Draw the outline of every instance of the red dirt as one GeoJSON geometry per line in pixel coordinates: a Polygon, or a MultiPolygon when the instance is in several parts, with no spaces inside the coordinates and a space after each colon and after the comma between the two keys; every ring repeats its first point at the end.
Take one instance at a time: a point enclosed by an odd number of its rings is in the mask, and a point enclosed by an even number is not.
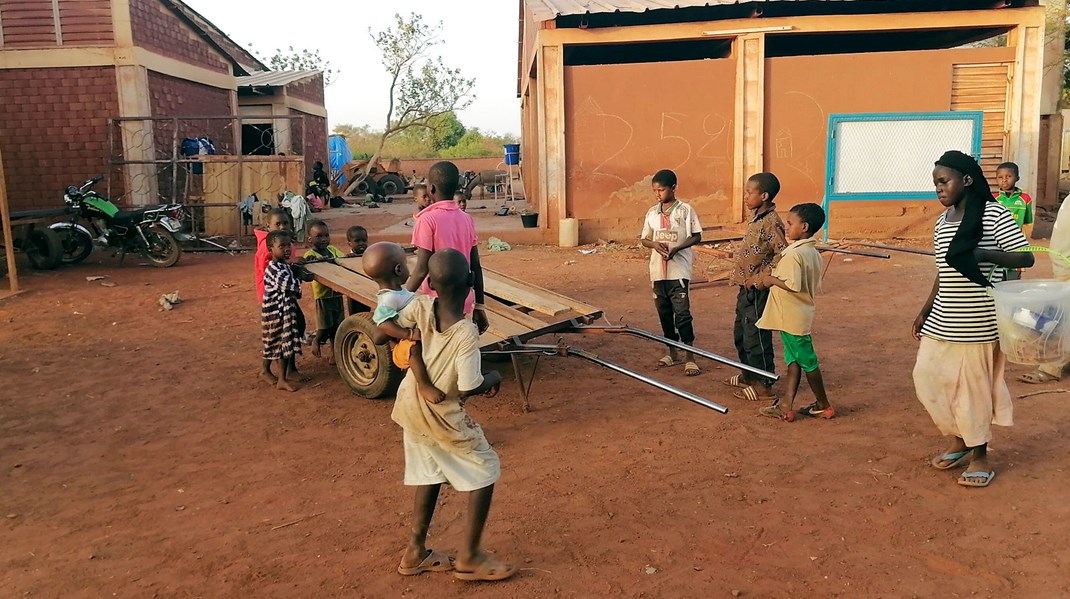
{"type": "MultiPolygon", "coordinates": [[[[1016,427],[998,430],[990,455],[999,475],[988,490],[963,489],[926,462],[945,445],[913,395],[910,375],[916,347],[909,326],[931,282],[931,258],[897,253],[889,260],[834,255],[820,299],[815,338],[837,419],[788,423],[757,417],[755,405],[735,400],[719,381],[732,372],[705,362],[705,374],[690,380],[675,371],[656,375],[730,406],[730,414],[720,415],[576,359],[544,359],[533,389],[533,412],[524,414],[510,373],[499,397],[469,403],[503,458],[503,473],[485,540],[487,547],[523,568],[513,581],[473,586],[436,573],[406,580],[395,573],[407,529],[412,493],[402,486],[401,431],[389,420],[390,403],[353,397],[326,364],[306,355],[300,363],[316,380],[294,395],[276,392],[256,380],[259,329],[250,256],[187,255],[176,269],[158,270],[94,257],[88,265],[23,278],[27,293],[0,303],[0,531],[0,587],[8,597],[427,597],[734,597],[1054,597],[1070,593],[1066,476],[1070,441],[1058,430],[1066,395],[1042,395],[1019,400],[1016,427]],[[169,313],[157,310],[158,296],[176,290],[187,300],[169,313]],[[84,280],[99,273],[115,287],[84,280]]],[[[615,251],[586,257],[571,250],[525,247],[486,256],[486,264],[605,308],[611,319],[657,330],[642,254],[615,251]]],[[[724,286],[693,292],[700,346],[730,355],[733,292],[724,286]]],[[[591,335],[574,344],[649,373],[662,349],[641,340],[591,335]]],[[[452,552],[460,545],[464,498],[446,490],[432,529],[431,546],[452,552]]],[[[1012,381],[1013,394],[1036,390],[1012,381]]]]}

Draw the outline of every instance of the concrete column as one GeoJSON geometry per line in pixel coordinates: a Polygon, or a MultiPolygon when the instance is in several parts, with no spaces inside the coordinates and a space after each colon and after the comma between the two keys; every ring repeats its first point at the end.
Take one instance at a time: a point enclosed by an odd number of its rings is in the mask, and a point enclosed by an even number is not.
{"type": "Polygon", "coordinates": [[[733,212],[742,223],[746,216],[742,196],[746,178],[753,174],[764,170],[764,150],[765,36],[763,32],[738,36],[734,43],[733,53],[736,59],[736,91],[734,159],[733,212]]]}
{"type": "Polygon", "coordinates": [[[542,228],[556,229],[560,220],[569,216],[566,181],[565,114],[565,103],[563,49],[560,45],[542,46],[537,59],[539,124],[538,131],[542,177],[539,202],[540,218],[542,228]]]}
{"type": "Polygon", "coordinates": [[[1008,159],[1019,165],[1022,185],[1026,192],[1033,196],[1037,196],[1040,130],[1041,86],[1043,70],[1044,31],[1042,26],[1032,26],[1020,25],[1013,30],[1009,42],[1016,47],[1016,58],[1010,100],[1008,108],[1010,138],[1008,159]]]}
{"type": "MultiPolygon", "coordinates": [[[[149,96],[148,70],[144,67],[136,65],[120,65],[116,67],[119,113],[120,117],[152,116],[149,96]]],[[[124,184],[128,202],[134,206],[140,206],[157,203],[159,192],[157,165],[151,164],[127,164],[123,170],[124,184]]],[[[129,161],[149,161],[157,159],[152,121],[122,121],[119,127],[123,150],[123,159],[129,161]]]]}

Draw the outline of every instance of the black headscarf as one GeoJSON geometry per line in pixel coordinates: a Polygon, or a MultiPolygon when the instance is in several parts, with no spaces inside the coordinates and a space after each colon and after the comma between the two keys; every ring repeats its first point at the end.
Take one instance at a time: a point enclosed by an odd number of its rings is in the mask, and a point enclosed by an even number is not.
{"type": "Polygon", "coordinates": [[[982,272],[972,251],[977,247],[982,237],[984,211],[987,202],[993,201],[991,189],[978,162],[970,156],[959,151],[952,150],[944,153],[934,165],[952,169],[965,176],[970,176],[973,182],[965,190],[966,196],[962,202],[963,214],[957,231],[950,244],[945,259],[950,266],[972,282],[983,287],[992,287],[991,282],[982,272]]]}

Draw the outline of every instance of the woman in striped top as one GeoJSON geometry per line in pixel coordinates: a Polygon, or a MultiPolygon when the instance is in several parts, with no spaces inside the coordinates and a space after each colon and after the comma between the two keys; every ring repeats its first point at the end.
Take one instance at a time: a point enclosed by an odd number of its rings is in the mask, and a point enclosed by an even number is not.
{"type": "Polygon", "coordinates": [[[957,481],[961,486],[986,487],[996,475],[987,462],[987,444],[991,438],[991,425],[1011,426],[1012,422],[1011,397],[1004,378],[1005,357],[999,348],[994,301],[987,289],[995,282],[1003,281],[1004,268],[1026,268],[1035,263],[1031,252],[1011,252],[1029,245],[1007,208],[993,201],[987,180],[976,160],[960,152],[948,151],[937,161],[933,174],[938,200],[947,209],[938,219],[933,233],[938,274],[929,297],[914,322],[912,332],[920,344],[913,376],[917,396],[942,434],[954,437],[948,450],[930,461],[936,469],[947,470],[969,463],[965,473],[957,481]]]}

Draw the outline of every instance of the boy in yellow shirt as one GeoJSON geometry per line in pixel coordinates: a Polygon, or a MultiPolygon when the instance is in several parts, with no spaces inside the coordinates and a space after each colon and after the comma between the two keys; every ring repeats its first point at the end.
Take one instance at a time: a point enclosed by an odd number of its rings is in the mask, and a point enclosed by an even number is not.
{"type": "MultiPolygon", "coordinates": [[[[317,357],[321,356],[321,346],[330,343],[331,347],[328,359],[329,364],[334,364],[333,349],[333,338],[344,316],[342,295],[315,280],[312,284],[313,295],[316,301],[317,335],[312,347],[312,354],[317,357]]],[[[328,226],[323,220],[315,220],[309,224],[308,239],[312,247],[303,255],[304,261],[321,260],[346,257],[341,250],[330,244],[330,235],[328,226]]]]}
{"type": "Polygon", "coordinates": [[[781,253],[779,261],[770,274],[764,275],[763,286],[770,288],[769,299],[762,316],[757,323],[757,328],[780,331],[787,370],[786,387],[786,410],[777,398],[771,405],[760,409],[760,414],[790,421],[794,419],[793,404],[804,372],[817,401],[799,410],[800,414],[828,419],[834,417],[835,413],[828,400],[811,337],[811,328],[815,312],[814,297],[820,285],[822,261],[813,236],[825,223],[825,214],[821,207],[812,203],[804,203],[793,207],[786,218],[785,235],[790,244],[781,253]]]}

